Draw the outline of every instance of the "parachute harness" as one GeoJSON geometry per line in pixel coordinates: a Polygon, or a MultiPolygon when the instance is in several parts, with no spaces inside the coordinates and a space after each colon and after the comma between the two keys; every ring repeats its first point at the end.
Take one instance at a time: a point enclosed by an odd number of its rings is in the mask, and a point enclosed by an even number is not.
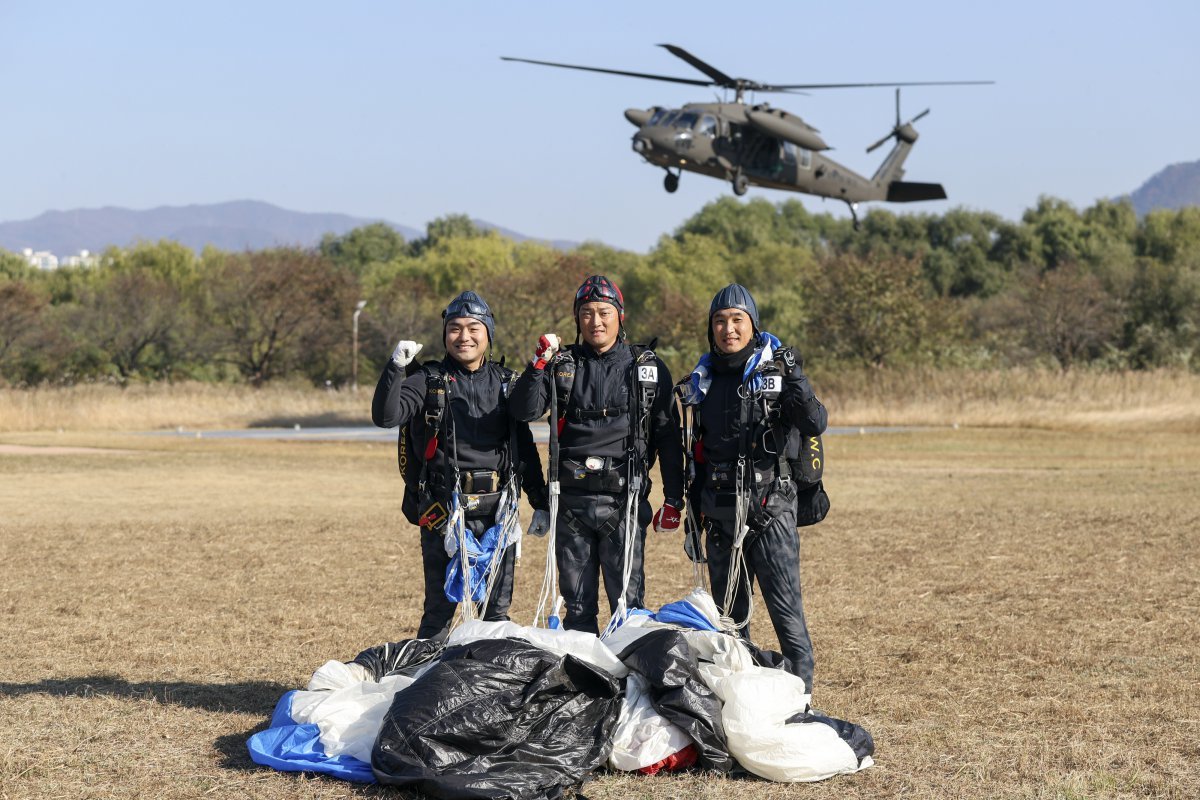
{"type": "MultiPolygon", "coordinates": [[[[499,499],[494,523],[501,528],[483,583],[483,598],[476,600],[478,582],[472,580],[474,564],[468,544],[468,536],[473,544],[476,538],[467,529],[461,499],[461,476],[457,454],[457,439],[452,413],[447,415],[448,439],[451,444],[451,508],[447,524],[449,533],[456,541],[464,596],[460,603],[451,629],[464,622],[485,618],[495,583],[504,561],[507,548],[513,539],[518,546],[522,533],[520,529],[518,507],[520,484],[517,472],[513,469],[499,499]]],[[[449,408],[449,381],[447,387],[446,407],[449,408]]]]}
{"type": "Polygon", "coordinates": [[[630,609],[626,599],[632,574],[635,549],[640,539],[639,512],[643,481],[648,476],[650,463],[650,420],[654,398],[657,393],[658,372],[653,349],[657,340],[653,340],[649,347],[633,354],[630,401],[633,410],[626,453],[626,489],[623,540],[621,593],[613,613],[601,634],[602,639],[625,623],[630,609]],[[643,453],[638,452],[637,444],[639,440],[643,443],[643,453]]]}

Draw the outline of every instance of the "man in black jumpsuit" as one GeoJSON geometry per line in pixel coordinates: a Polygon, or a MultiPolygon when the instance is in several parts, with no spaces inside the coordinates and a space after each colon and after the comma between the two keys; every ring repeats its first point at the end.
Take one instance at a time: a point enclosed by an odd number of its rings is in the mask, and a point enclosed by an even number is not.
{"type": "MultiPolygon", "coordinates": [[[[495,523],[497,505],[515,462],[519,465],[521,484],[535,512],[532,528],[548,528],[547,496],[540,458],[527,424],[514,421],[508,411],[506,395],[515,374],[487,358],[487,349],[494,340],[494,319],[487,304],[470,290],[456,297],[443,312],[445,356],[440,362],[428,361],[405,378],[406,369],[422,346],[406,339],[398,344],[377,385],[372,404],[372,422],[386,428],[401,426],[402,446],[405,426],[411,431],[411,450],[406,456],[423,462],[407,479],[420,479],[413,509],[405,510],[411,521],[420,526],[425,588],[424,609],[417,638],[444,638],[457,606],[445,596],[446,571],[459,543],[447,524],[456,475],[468,533],[478,538],[495,523]],[[435,426],[428,421],[440,404],[443,409],[435,426]]],[[[484,618],[488,620],[507,620],[513,589],[514,547],[505,549],[484,618]]]]}
{"type": "Polygon", "coordinates": [[[708,334],[711,350],[693,372],[683,400],[698,407],[697,481],[692,488],[704,519],[705,541],[714,598],[725,614],[742,624],[741,634],[749,638],[748,614],[751,582],[756,579],[790,671],[802,678],[811,694],[814,662],[812,647],[803,612],[799,568],[799,537],[796,529],[795,486],[779,480],[785,470],[776,454],[782,445],[790,458],[798,459],[803,435],[820,435],[827,427],[827,412],[814,394],[799,357],[770,334],[760,332],[756,304],[747,289],[735,283],[719,291],[710,305],[708,334]],[[745,495],[748,531],[742,544],[745,562],[729,607],[724,607],[736,534],[736,498],[739,488],[745,495]],[[754,376],[756,364],[773,362],[781,387],[754,376]],[[773,388],[778,417],[764,424],[764,394],[773,388]],[[739,458],[744,461],[739,484],[739,458]],[[754,513],[765,506],[768,513],[754,513]]]}
{"type": "Polygon", "coordinates": [[[529,422],[547,413],[552,393],[567,380],[571,388],[565,404],[558,402],[559,425],[561,493],[556,531],[556,557],[566,612],[564,628],[598,633],[598,590],[601,571],[611,613],[616,611],[622,592],[626,537],[632,535],[631,576],[624,597],[626,610],[644,607],[643,557],[646,526],[651,522],[651,510],[647,502],[650,483],[648,471],[658,457],[664,492],[664,506],[653,516],[656,531],[678,531],[683,502],[682,450],[676,421],[670,411],[672,382],[667,368],[659,359],[643,356],[643,364],[636,364],[635,347],[625,343],[623,297],[614,283],[603,276],[591,276],[580,286],[574,302],[574,314],[581,343],[570,346],[555,359],[560,340],[553,333],[541,336],[534,358],[517,382],[510,399],[510,409],[517,419],[529,422]],[[639,393],[636,366],[648,380],[656,369],[657,385],[645,432],[640,433],[637,412],[639,393]],[[626,528],[626,492],[633,474],[641,475],[642,484],[633,531],[626,528]]]}

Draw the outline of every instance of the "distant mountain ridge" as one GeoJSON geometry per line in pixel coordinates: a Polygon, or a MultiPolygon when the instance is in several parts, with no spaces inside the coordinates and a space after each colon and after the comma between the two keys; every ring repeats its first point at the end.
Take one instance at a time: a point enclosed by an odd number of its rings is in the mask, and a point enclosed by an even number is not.
{"type": "Polygon", "coordinates": [[[1156,209],[1167,209],[1176,210],[1189,206],[1200,206],[1200,161],[1173,164],[1161,170],[1146,181],[1129,196],[1139,216],[1156,209]]]}
{"type": "MultiPolygon", "coordinates": [[[[109,246],[127,247],[138,241],[172,240],[198,251],[209,244],[226,251],[252,250],[287,245],[315,247],[326,233],[341,235],[355,228],[378,222],[388,224],[407,240],[423,237],[424,231],[378,218],[364,218],[334,213],[295,212],[261,201],[239,200],[206,205],[164,206],[146,210],[136,210],[114,207],[46,212],[33,219],[0,223],[0,248],[19,253],[25,248],[51,252],[60,257],[73,255],[84,249],[97,253],[109,246]]],[[[481,220],[473,220],[481,227],[496,230],[518,242],[532,238],[481,220]]],[[[571,249],[577,243],[554,240],[546,243],[560,249],[571,249]]]]}

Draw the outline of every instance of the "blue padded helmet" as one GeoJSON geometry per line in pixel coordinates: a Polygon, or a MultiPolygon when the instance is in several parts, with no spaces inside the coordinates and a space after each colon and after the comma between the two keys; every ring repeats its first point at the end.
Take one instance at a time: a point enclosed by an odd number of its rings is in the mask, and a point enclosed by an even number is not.
{"type": "Polygon", "coordinates": [[[494,344],[495,330],[495,321],[489,306],[480,296],[471,291],[464,291],[454,299],[450,303],[442,313],[443,323],[443,339],[449,320],[460,318],[470,318],[480,321],[486,328],[490,344],[494,344]]]}
{"type": "Polygon", "coordinates": [[[759,329],[759,318],[756,304],[754,299],[748,290],[739,284],[730,284],[719,291],[712,300],[709,312],[709,321],[719,311],[732,308],[742,310],[748,314],[756,331],[759,329]]]}
{"type": "Polygon", "coordinates": [[[720,311],[727,309],[738,309],[743,311],[749,316],[755,333],[759,333],[759,318],[756,303],[753,297],[746,288],[738,284],[730,284],[719,291],[714,297],[710,305],[708,325],[708,337],[710,346],[714,345],[712,330],[712,317],[720,311]]]}

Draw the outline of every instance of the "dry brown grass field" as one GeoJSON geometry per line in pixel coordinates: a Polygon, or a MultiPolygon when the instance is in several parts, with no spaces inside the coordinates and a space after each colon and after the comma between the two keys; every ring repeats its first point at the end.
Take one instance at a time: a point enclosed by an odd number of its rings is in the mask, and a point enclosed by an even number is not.
{"type": "MultiPolygon", "coordinates": [[[[823,711],[863,724],[875,736],[877,766],[860,774],[798,787],[688,775],[665,777],[602,775],[583,789],[588,798],[1085,798],[1200,797],[1200,433],[1173,411],[1165,424],[1115,424],[1122,404],[1111,402],[1087,429],[970,428],[828,438],[827,484],[835,505],[827,521],[802,533],[804,596],[817,654],[815,702],[823,711]]],[[[85,430],[87,424],[6,426],[0,442],[24,447],[0,459],[0,798],[404,797],[400,792],[272,771],[249,762],[244,740],[264,725],[276,700],[329,658],[348,660],[364,647],[413,635],[422,595],[415,534],[400,518],[394,448],[384,444],[170,439],[85,430]],[[99,449],[55,454],[48,445],[99,449]]],[[[678,537],[649,534],[648,601],[653,606],[679,597],[692,583],[678,537]]],[[[513,615],[528,623],[541,579],[541,542],[527,539],[513,615]]],[[[776,646],[762,613],[755,620],[759,644],[776,646]]],[[[874,419],[837,417],[833,424],[869,424],[874,419]]],[[[253,408],[244,424],[274,413],[253,408]]]]}

